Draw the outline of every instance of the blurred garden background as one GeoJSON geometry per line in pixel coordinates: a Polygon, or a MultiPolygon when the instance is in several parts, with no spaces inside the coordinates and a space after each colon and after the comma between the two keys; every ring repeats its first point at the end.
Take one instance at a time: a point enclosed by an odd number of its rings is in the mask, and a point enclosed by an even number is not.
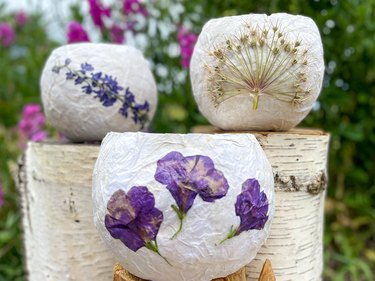
{"type": "Polygon", "coordinates": [[[50,5],[38,10],[39,1],[31,1],[22,6],[16,1],[0,0],[0,257],[0,280],[26,280],[23,265],[22,235],[18,205],[18,197],[12,176],[17,164],[17,159],[25,149],[27,140],[41,141],[47,137],[56,138],[62,137],[47,125],[40,105],[39,79],[44,62],[53,48],[68,42],[92,41],[134,45],[142,50],[149,61],[158,83],[159,107],[151,127],[153,132],[188,132],[192,126],[208,123],[199,112],[192,96],[188,70],[189,60],[197,37],[204,23],[211,18],[248,13],[264,13],[285,12],[305,15],[314,19],[320,30],[324,46],[326,70],[322,92],[312,111],[301,126],[321,128],[331,133],[328,196],[326,204],[326,215],[324,245],[324,280],[375,280],[375,0],[269,0],[259,1],[237,0],[212,0],[208,1],[192,0],[113,0],[109,1],[91,0],[49,1],[50,5]]]}

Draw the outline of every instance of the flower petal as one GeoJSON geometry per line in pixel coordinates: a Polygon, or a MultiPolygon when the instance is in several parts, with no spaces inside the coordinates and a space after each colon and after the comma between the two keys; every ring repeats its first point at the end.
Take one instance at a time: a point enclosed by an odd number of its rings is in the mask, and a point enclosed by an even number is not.
{"type": "Polygon", "coordinates": [[[148,191],[147,187],[143,186],[134,186],[128,191],[127,196],[130,202],[132,207],[137,210],[142,210],[143,214],[154,209],[155,201],[154,195],[150,192],[148,191]]]}
{"type": "Polygon", "coordinates": [[[190,209],[193,203],[195,198],[197,195],[197,193],[187,188],[181,183],[177,183],[173,182],[169,185],[167,185],[167,188],[170,192],[172,196],[175,200],[177,205],[182,212],[185,213],[190,209]]]}
{"type": "Polygon", "coordinates": [[[146,241],[150,241],[155,240],[161,224],[163,220],[163,215],[161,211],[156,208],[153,208],[153,209],[147,212],[142,211],[137,218],[136,225],[137,223],[137,227],[140,231],[140,234],[142,238],[142,240],[146,241]]]}
{"type": "Polygon", "coordinates": [[[185,166],[184,168],[184,161],[185,159],[181,153],[174,151],[169,153],[157,162],[157,169],[155,175],[155,179],[162,184],[169,185],[187,177],[185,166]]]}
{"type": "Polygon", "coordinates": [[[129,223],[135,219],[140,209],[137,205],[133,206],[131,202],[128,198],[128,197],[124,191],[120,189],[113,193],[113,194],[107,204],[107,208],[109,213],[109,216],[119,224],[121,224],[125,225],[129,223]]]}
{"type": "Polygon", "coordinates": [[[221,198],[226,195],[227,191],[229,187],[228,183],[222,172],[216,169],[215,168],[212,159],[206,156],[198,155],[186,157],[187,163],[187,170],[189,174],[189,178],[188,182],[192,182],[192,189],[197,191],[197,192],[204,201],[208,202],[212,202],[217,199],[221,198]]]}

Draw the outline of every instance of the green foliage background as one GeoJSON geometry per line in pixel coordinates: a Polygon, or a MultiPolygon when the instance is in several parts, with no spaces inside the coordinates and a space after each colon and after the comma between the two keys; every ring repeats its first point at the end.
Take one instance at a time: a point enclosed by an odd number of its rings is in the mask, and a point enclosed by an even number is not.
{"type": "MultiPolygon", "coordinates": [[[[375,2],[371,0],[292,1],[274,0],[259,1],[227,0],[200,1],[196,0],[179,0],[186,10],[174,23],[181,24],[190,21],[194,32],[199,33],[202,26],[209,18],[248,13],[262,13],[285,12],[309,16],[315,20],[321,32],[325,53],[326,73],[317,111],[313,110],[301,126],[322,128],[331,133],[329,172],[330,177],[326,210],[324,245],[325,263],[324,280],[375,280],[375,101],[375,2]]],[[[6,193],[6,203],[0,210],[0,280],[24,280],[20,225],[20,217],[17,206],[17,196],[11,176],[11,171],[20,152],[16,144],[17,136],[14,128],[19,120],[24,103],[39,102],[39,78],[43,64],[52,48],[58,45],[46,37],[44,23],[38,14],[32,16],[28,25],[16,30],[17,36],[15,44],[10,48],[0,47],[0,177],[6,193]]],[[[163,64],[168,68],[168,78],[156,76],[159,85],[168,80],[172,82],[171,92],[160,92],[159,108],[152,125],[153,132],[187,132],[194,125],[206,123],[205,119],[200,115],[191,94],[191,89],[187,78],[184,83],[176,83],[172,77],[182,70],[178,58],[170,58],[166,51],[169,43],[176,40],[176,35],[163,39],[160,34],[156,35],[145,50],[145,54],[153,61],[154,65],[163,64]]],[[[159,3],[166,1],[156,1],[151,4],[160,9],[161,18],[171,18],[168,8],[159,3]]],[[[13,22],[13,15],[0,11],[0,21],[13,22]]]]}

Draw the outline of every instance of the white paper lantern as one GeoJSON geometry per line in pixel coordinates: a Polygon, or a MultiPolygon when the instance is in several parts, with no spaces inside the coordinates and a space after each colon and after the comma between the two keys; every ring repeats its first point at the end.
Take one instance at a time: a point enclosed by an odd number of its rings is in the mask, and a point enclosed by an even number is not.
{"type": "Polygon", "coordinates": [[[157,91],[154,79],[147,62],[140,51],[130,46],[105,44],[83,43],[63,46],[54,50],[48,59],[43,70],[41,81],[42,99],[47,120],[59,131],[73,141],[90,141],[101,140],[110,131],[122,132],[127,131],[137,131],[147,127],[155,112],[157,104],[157,91]]]}
{"type": "Polygon", "coordinates": [[[138,277],[155,281],[206,281],[231,274],[247,264],[253,259],[268,235],[271,221],[274,213],[274,186],[272,169],[262,149],[254,136],[250,134],[226,135],[193,134],[183,135],[173,134],[111,133],[104,138],[93,174],[93,200],[95,224],[104,241],[125,268],[138,277]]]}
{"type": "Polygon", "coordinates": [[[191,81],[195,98],[202,113],[213,125],[225,130],[288,130],[298,124],[310,111],[320,92],[324,73],[323,49],[319,31],[314,21],[307,17],[280,13],[268,16],[264,14],[252,14],[214,19],[205,24],[195,47],[190,66],[191,81]]]}

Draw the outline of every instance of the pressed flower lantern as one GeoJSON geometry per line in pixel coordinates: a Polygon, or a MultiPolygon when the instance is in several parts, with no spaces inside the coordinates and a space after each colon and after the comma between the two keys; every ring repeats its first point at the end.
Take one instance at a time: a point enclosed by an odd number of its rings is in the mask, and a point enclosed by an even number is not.
{"type": "Polygon", "coordinates": [[[227,17],[211,20],[204,26],[195,47],[190,66],[191,79],[194,95],[201,112],[214,125],[225,130],[275,130],[279,131],[288,130],[298,124],[310,111],[320,92],[324,73],[323,49],[319,31],[313,20],[307,17],[281,13],[268,16],[263,14],[252,14],[239,16],[227,17]]]}
{"type": "Polygon", "coordinates": [[[231,274],[247,264],[252,260],[267,237],[274,211],[274,186],[272,169],[263,151],[254,136],[249,134],[227,135],[190,134],[186,135],[133,133],[110,133],[104,138],[93,175],[93,199],[95,224],[103,240],[127,270],[138,277],[155,281],[206,281],[231,274]]]}
{"type": "Polygon", "coordinates": [[[148,126],[156,110],[157,100],[156,84],[146,61],[140,51],[130,46],[104,44],[82,43],[63,46],[53,51],[46,63],[41,78],[41,85],[42,99],[47,120],[66,137],[73,141],[93,141],[100,140],[110,131],[122,132],[143,130],[148,126]]]}

